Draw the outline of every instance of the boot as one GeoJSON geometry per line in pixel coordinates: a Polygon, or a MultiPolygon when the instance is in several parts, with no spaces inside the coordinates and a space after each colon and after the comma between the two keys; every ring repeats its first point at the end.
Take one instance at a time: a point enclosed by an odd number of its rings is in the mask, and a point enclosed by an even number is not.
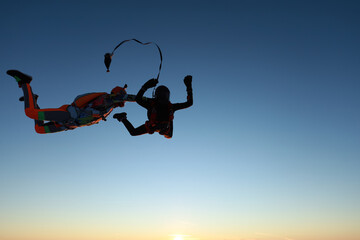
{"type": "Polygon", "coordinates": [[[20,89],[22,85],[26,83],[30,83],[32,81],[32,77],[21,72],[17,70],[9,70],[8,69],[7,74],[15,78],[18,83],[19,87],[20,89]]]}

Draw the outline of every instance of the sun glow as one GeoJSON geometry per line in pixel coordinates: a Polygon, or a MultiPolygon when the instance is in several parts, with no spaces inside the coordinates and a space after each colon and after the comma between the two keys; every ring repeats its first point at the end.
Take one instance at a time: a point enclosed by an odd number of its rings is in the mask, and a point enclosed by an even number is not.
{"type": "Polygon", "coordinates": [[[184,240],[183,236],[181,235],[174,235],[174,236],[173,240],[184,240]]]}

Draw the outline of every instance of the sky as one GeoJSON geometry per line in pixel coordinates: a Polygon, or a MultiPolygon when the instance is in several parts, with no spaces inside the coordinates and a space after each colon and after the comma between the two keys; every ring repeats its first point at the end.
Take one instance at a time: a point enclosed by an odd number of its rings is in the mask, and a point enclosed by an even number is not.
{"type": "MultiPolygon", "coordinates": [[[[259,1],[22,1],[2,0],[0,4],[0,85],[1,122],[0,154],[0,240],[318,240],[360,240],[360,27],[360,3],[356,1],[259,1]],[[194,106],[175,113],[173,138],[169,140],[157,134],[133,137],[111,116],[97,125],[59,133],[41,135],[34,131],[33,121],[25,116],[22,102],[17,101],[22,94],[14,79],[5,74],[8,69],[17,69],[32,76],[31,86],[39,98],[39,107],[52,108],[71,103],[76,96],[88,92],[110,92],[113,87],[128,84],[127,93],[135,94],[147,80],[157,76],[159,56],[155,45],[144,46],[131,42],[124,44],[115,52],[110,73],[106,73],[102,57],[124,39],[133,39],[157,43],[163,52],[163,64],[159,83],[170,87],[172,103],[187,100],[183,77],[193,75],[194,106]]],[[[146,110],[135,103],[126,103],[123,109],[115,109],[114,113],[127,112],[128,119],[137,127],[146,121],[146,110]]]]}

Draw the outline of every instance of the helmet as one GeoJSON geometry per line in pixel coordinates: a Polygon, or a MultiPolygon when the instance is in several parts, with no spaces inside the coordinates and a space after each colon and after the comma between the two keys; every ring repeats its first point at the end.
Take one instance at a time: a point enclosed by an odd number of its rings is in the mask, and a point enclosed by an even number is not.
{"type": "Polygon", "coordinates": [[[122,99],[126,93],[126,92],[125,88],[124,88],[117,86],[111,90],[111,94],[117,95],[112,99],[114,99],[115,103],[114,101],[114,106],[117,107],[123,107],[124,105],[124,101],[119,99],[122,99]]]}
{"type": "Polygon", "coordinates": [[[125,94],[126,92],[124,88],[117,86],[111,90],[111,94],[125,94]]]}
{"type": "Polygon", "coordinates": [[[166,86],[160,85],[162,86],[157,87],[155,91],[155,98],[157,101],[165,103],[169,101],[170,96],[170,92],[168,88],[166,86]]]}

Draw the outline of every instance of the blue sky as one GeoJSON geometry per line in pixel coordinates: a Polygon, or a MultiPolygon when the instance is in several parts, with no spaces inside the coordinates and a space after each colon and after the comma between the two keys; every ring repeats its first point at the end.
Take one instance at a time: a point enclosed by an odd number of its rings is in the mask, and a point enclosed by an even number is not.
{"type": "MultiPolygon", "coordinates": [[[[169,240],[179,233],[184,240],[252,239],[267,240],[358,239],[360,219],[360,94],[359,2],[353,1],[258,1],[178,2],[58,1],[2,1],[0,13],[0,54],[2,126],[0,173],[0,238],[15,239],[146,239],[169,240]],[[88,92],[109,92],[114,86],[128,84],[128,92],[135,94],[145,81],[157,75],[159,57],[156,47],[128,43],[117,50],[109,74],[103,64],[103,53],[110,52],[120,41],[131,38],[155,42],[161,47],[164,59],[160,82],[170,88],[173,103],[187,100],[183,77],[193,74],[194,106],[175,114],[174,139],[168,140],[157,134],[131,137],[123,126],[111,118],[97,125],[56,134],[38,135],[33,129],[33,121],[25,116],[22,103],[17,100],[22,94],[15,81],[4,73],[9,69],[18,69],[33,76],[32,87],[39,96],[39,106],[46,108],[69,104],[77,95],[88,92]]],[[[128,119],[136,126],[146,121],[146,111],[135,103],[129,103],[114,112],[128,112],[128,119]]]]}

